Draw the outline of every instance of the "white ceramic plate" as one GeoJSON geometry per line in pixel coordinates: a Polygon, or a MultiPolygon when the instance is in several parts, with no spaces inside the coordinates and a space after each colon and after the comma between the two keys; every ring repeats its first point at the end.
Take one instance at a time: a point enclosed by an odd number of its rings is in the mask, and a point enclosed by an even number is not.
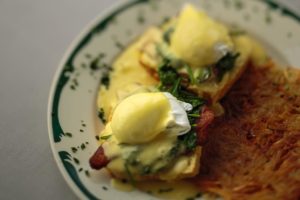
{"type": "Polygon", "coordinates": [[[216,0],[212,1],[202,0],[126,0],[100,16],[83,31],[68,50],[57,70],[50,93],[48,111],[48,125],[50,141],[54,156],[61,172],[69,185],[81,199],[100,199],[104,200],[119,199],[125,200],[138,199],[156,199],[150,195],[136,191],[127,193],[115,190],[109,185],[109,178],[105,170],[98,172],[91,170],[88,163],[88,159],[98,147],[96,137],[103,126],[97,115],[96,100],[99,80],[106,69],[102,63],[110,64],[115,56],[119,54],[125,46],[131,42],[149,26],[155,24],[159,24],[168,17],[173,16],[178,12],[184,3],[189,2],[207,11],[210,16],[229,24],[236,24],[247,31],[263,43],[275,60],[285,65],[300,66],[300,23],[300,17],[270,0],[216,0]],[[92,64],[101,54],[105,56],[98,62],[99,68],[92,64]]]}

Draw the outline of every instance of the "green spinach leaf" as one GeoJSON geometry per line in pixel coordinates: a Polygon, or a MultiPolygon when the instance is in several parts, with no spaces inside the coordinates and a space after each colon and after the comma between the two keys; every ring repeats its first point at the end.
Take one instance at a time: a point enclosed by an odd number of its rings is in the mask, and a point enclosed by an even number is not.
{"type": "Polygon", "coordinates": [[[221,81],[225,73],[231,70],[235,65],[236,60],[240,55],[240,53],[232,54],[233,53],[228,53],[220,59],[216,64],[215,67],[218,80],[219,81],[221,81]]]}

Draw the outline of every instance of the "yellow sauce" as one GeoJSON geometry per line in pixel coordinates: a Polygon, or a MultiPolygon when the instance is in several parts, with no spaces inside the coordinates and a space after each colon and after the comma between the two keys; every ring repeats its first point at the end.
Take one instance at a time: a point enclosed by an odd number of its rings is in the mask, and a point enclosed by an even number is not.
{"type": "Polygon", "coordinates": [[[216,62],[219,58],[218,54],[215,49],[217,44],[221,44],[226,46],[226,48],[231,49],[233,48],[233,44],[227,28],[223,25],[215,21],[203,12],[199,11],[194,7],[189,4],[184,7],[178,19],[177,24],[174,32],[171,38],[171,44],[170,48],[177,56],[185,61],[193,67],[205,67],[212,64],[216,62]]]}
{"type": "Polygon", "coordinates": [[[115,136],[120,143],[132,144],[136,144],[145,143],[151,141],[161,133],[166,130],[169,121],[172,120],[170,115],[171,109],[169,102],[167,98],[163,93],[158,92],[156,93],[141,93],[133,95],[125,99],[118,105],[114,111],[111,122],[112,131],[115,136]]]}
{"type": "Polygon", "coordinates": [[[151,195],[161,199],[170,200],[185,200],[189,198],[194,198],[202,196],[200,191],[192,182],[186,181],[165,182],[161,181],[147,181],[137,182],[136,184],[136,188],[132,186],[129,182],[125,182],[120,180],[114,179],[112,179],[111,184],[113,187],[121,191],[128,192],[130,192],[136,189],[137,189],[151,195]]]}
{"type": "Polygon", "coordinates": [[[134,190],[135,189],[131,183],[130,185],[127,181],[125,182],[121,180],[112,178],[110,182],[111,186],[118,190],[126,192],[130,192],[134,190]]]}
{"type": "Polygon", "coordinates": [[[168,182],[156,181],[149,181],[145,182],[139,182],[137,186],[138,188],[139,189],[152,195],[159,198],[169,200],[187,200],[185,199],[196,197],[200,192],[198,188],[193,184],[191,182],[185,181],[168,182]]]}
{"type": "MultiPolygon", "coordinates": [[[[111,83],[108,89],[101,87],[98,100],[98,106],[103,108],[107,119],[113,123],[107,124],[106,128],[99,137],[104,136],[113,135],[107,140],[102,142],[106,156],[112,159],[107,168],[121,177],[127,177],[124,162],[124,157],[137,149],[124,146],[120,147],[120,142],[139,144],[139,149],[141,144],[153,139],[155,140],[143,146],[143,150],[140,156],[141,163],[150,164],[158,155],[162,155],[173,147],[176,137],[171,138],[157,137],[165,125],[164,120],[169,109],[162,98],[158,104],[161,105],[160,113],[155,113],[148,118],[142,115],[152,109],[143,98],[138,99],[138,102],[130,101],[126,103],[132,104],[145,105],[141,109],[149,109],[145,112],[133,113],[131,117],[127,119],[125,124],[123,114],[127,112],[126,106],[120,108],[116,112],[119,116],[115,117],[115,122],[114,124],[113,109],[124,99],[133,94],[147,92],[157,83],[139,62],[140,51],[148,37],[141,37],[138,41],[133,44],[123,52],[113,65],[114,70],[111,75],[111,83]],[[158,127],[144,128],[145,124],[139,122],[142,117],[147,123],[150,121],[158,127]],[[144,130],[157,130],[150,133],[138,134],[144,130]]],[[[216,42],[222,42],[226,44],[230,47],[234,47],[235,51],[240,53],[236,66],[242,66],[250,59],[256,64],[260,64],[264,63],[266,59],[266,55],[262,47],[247,35],[238,36],[230,38],[226,27],[210,19],[205,15],[188,6],[178,19],[177,24],[178,28],[174,33],[171,39],[171,50],[180,57],[184,59],[193,66],[203,66],[214,61],[215,57],[212,46],[216,42]],[[200,54],[197,49],[203,50],[200,54]],[[192,35],[186,36],[187,32],[192,35]],[[208,28],[210,34],[206,33],[208,28]],[[202,26],[196,27],[197,24],[202,26]]],[[[136,182],[138,189],[145,192],[162,199],[178,200],[190,198],[195,198],[199,192],[198,188],[190,182],[186,181],[167,182],[157,181],[136,182]]],[[[200,160],[201,148],[199,147],[196,153],[189,156],[184,156],[178,157],[178,161],[169,169],[168,173],[158,174],[158,178],[169,180],[180,178],[189,177],[198,172],[200,160]]],[[[135,189],[130,183],[126,183],[112,178],[111,185],[119,190],[128,192],[135,189]]],[[[216,91],[221,87],[215,83],[209,83],[200,87],[208,88],[207,91],[216,91]]],[[[213,109],[217,115],[222,115],[225,110],[218,104],[214,104],[213,109]]],[[[224,84],[236,74],[235,69],[233,71],[225,75],[222,82],[224,84]]],[[[135,174],[139,174],[139,172],[133,170],[131,173],[135,174]]]]}
{"type": "MultiPolygon", "coordinates": [[[[236,52],[240,53],[234,68],[231,72],[225,74],[221,83],[211,82],[198,84],[190,89],[200,92],[198,94],[207,93],[213,95],[219,92],[224,86],[228,82],[235,77],[237,72],[250,60],[256,65],[261,65],[265,64],[267,60],[267,56],[262,46],[248,35],[244,35],[231,36],[227,27],[215,21],[208,16],[191,5],[187,5],[181,13],[178,18],[172,20],[171,24],[175,24],[175,30],[171,37],[171,45],[169,49],[170,52],[189,63],[194,69],[208,65],[216,62],[216,57],[215,44],[221,43],[236,52]]],[[[156,27],[152,27],[134,43],[123,52],[113,64],[114,71],[111,74],[111,80],[109,90],[101,86],[98,101],[98,107],[104,109],[106,119],[109,119],[113,109],[121,100],[130,95],[141,92],[146,92],[152,89],[158,82],[148,73],[140,62],[143,55],[142,51],[149,42],[153,40],[157,42],[162,40],[160,38],[164,31],[156,27]]],[[[154,44],[151,48],[152,55],[156,49],[154,44]]],[[[157,68],[157,60],[152,60],[155,64],[157,68]]]]}
{"type": "MultiPolygon", "coordinates": [[[[141,51],[141,49],[147,41],[147,38],[141,37],[124,51],[113,64],[113,71],[110,76],[111,81],[108,90],[103,85],[100,89],[97,102],[99,108],[103,108],[105,115],[106,119],[109,119],[111,112],[118,102],[124,98],[134,93],[142,92],[146,92],[152,87],[157,84],[157,80],[150,76],[143,66],[139,62],[141,51]]],[[[151,28],[148,33],[151,35],[151,28]]]]}
{"type": "MultiPolygon", "coordinates": [[[[154,170],[164,166],[168,164],[164,159],[156,161],[159,156],[160,157],[167,157],[171,149],[176,145],[177,137],[175,136],[162,135],[149,143],[142,145],[131,145],[129,146],[125,145],[121,145],[120,146],[114,135],[107,141],[103,143],[105,154],[108,158],[112,159],[110,163],[107,165],[107,169],[112,171],[119,176],[124,177],[128,177],[128,175],[125,166],[125,160],[134,152],[139,152],[137,158],[143,166],[150,165],[155,161],[157,162],[153,166],[154,170]]],[[[136,177],[140,175],[140,171],[136,168],[130,167],[130,171],[132,175],[136,177]]],[[[175,177],[183,171],[171,170],[168,176],[175,177]]],[[[187,157],[188,160],[185,162],[189,162],[193,158],[187,157]]]]}

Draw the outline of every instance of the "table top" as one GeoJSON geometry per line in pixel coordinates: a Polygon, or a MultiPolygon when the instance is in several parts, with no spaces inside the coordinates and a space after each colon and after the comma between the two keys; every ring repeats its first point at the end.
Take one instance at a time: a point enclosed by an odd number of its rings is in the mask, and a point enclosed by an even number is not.
{"type": "MultiPolygon", "coordinates": [[[[0,5],[0,117],[1,138],[0,143],[0,199],[65,199],[76,199],[76,197],[63,179],[56,165],[51,151],[48,137],[46,117],[48,98],[51,82],[58,64],[68,46],[85,25],[105,9],[113,4],[123,0],[66,0],[62,1],[56,0],[49,1],[43,0],[25,0],[21,1],[1,0],[0,5]]],[[[279,0],[295,11],[300,10],[300,0],[279,0]]]]}

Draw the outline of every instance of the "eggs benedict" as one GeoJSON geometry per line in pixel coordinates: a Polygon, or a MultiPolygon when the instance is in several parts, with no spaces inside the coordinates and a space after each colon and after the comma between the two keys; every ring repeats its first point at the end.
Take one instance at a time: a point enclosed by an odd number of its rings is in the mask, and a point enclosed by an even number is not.
{"type": "Polygon", "coordinates": [[[100,86],[97,104],[106,120],[105,128],[100,134],[100,146],[90,160],[91,167],[95,169],[105,168],[116,178],[132,180],[147,180],[151,179],[166,180],[176,180],[194,176],[198,173],[200,165],[201,147],[206,139],[206,128],[213,120],[215,116],[220,115],[225,112],[218,102],[241,75],[249,63],[264,64],[267,59],[264,51],[257,42],[245,34],[233,34],[231,29],[211,18],[191,5],[186,5],[178,16],[159,27],[151,27],[122,53],[113,64],[113,70],[110,74],[110,86],[100,86]]]}
{"type": "Polygon", "coordinates": [[[201,148],[198,144],[197,138],[189,137],[195,133],[197,125],[191,123],[193,120],[188,119],[190,114],[195,108],[192,104],[180,101],[170,93],[162,92],[147,92],[134,94],[124,99],[117,105],[112,114],[110,121],[106,124],[105,128],[100,134],[100,146],[96,153],[91,157],[90,162],[91,166],[96,169],[100,169],[105,166],[114,177],[127,179],[142,180],[148,179],[175,180],[193,176],[198,173],[199,167],[199,161],[201,153],[201,148]]]}
{"type": "Polygon", "coordinates": [[[160,67],[166,61],[182,75],[187,76],[188,88],[196,93],[200,96],[204,97],[213,103],[217,102],[222,98],[232,85],[241,75],[250,62],[257,64],[262,64],[266,63],[267,57],[261,46],[246,34],[234,34],[231,29],[211,18],[202,11],[198,11],[194,6],[187,4],[180,13],[178,17],[172,19],[161,27],[154,28],[144,34],[148,39],[141,51],[140,60],[141,64],[147,69],[149,73],[155,77],[159,73],[160,67]]]}
{"type": "Polygon", "coordinates": [[[170,49],[176,56],[185,61],[192,67],[195,68],[205,67],[217,62],[221,58],[228,53],[233,51],[234,47],[233,41],[229,34],[228,28],[221,24],[215,21],[209,17],[203,12],[197,11],[194,7],[190,5],[186,5],[178,18],[175,26],[174,31],[170,38],[170,49]]]}

